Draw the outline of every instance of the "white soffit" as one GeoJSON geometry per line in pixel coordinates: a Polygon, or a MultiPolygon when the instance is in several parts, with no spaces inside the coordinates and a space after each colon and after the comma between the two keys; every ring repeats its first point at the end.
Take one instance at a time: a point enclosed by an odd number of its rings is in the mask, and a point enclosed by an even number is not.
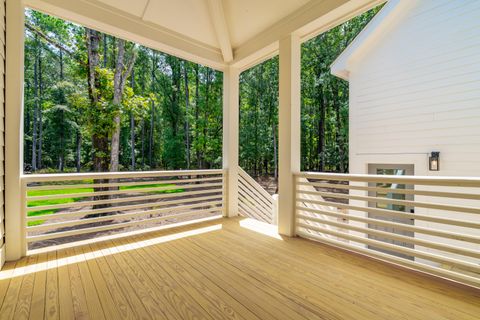
{"type": "Polygon", "coordinates": [[[98,1],[101,2],[116,9],[127,12],[138,17],[142,17],[145,8],[149,0],[102,0],[98,1]]]}
{"type": "Polygon", "coordinates": [[[269,27],[273,25],[309,2],[309,0],[223,0],[225,14],[231,37],[231,41],[234,48],[238,47],[269,27]]]}
{"type": "MultiPolygon", "coordinates": [[[[211,46],[218,48],[219,46],[210,16],[206,0],[150,0],[144,12],[143,20],[156,24],[211,46]]],[[[112,0],[100,0],[103,1],[114,1],[112,0]]]]}

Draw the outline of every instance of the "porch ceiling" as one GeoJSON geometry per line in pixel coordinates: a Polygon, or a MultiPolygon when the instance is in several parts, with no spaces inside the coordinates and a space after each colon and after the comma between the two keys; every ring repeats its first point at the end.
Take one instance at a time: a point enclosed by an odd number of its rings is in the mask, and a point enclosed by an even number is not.
{"type": "Polygon", "coordinates": [[[275,53],[278,48],[277,41],[289,33],[297,32],[303,37],[309,37],[368,9],[383,1],[379,0],[266,0],[139,0],[135,1],[125,0],[24,0],[26,6],[108,33],[196,62],[220,69],[231,63],[242,68],[275,53]]]}

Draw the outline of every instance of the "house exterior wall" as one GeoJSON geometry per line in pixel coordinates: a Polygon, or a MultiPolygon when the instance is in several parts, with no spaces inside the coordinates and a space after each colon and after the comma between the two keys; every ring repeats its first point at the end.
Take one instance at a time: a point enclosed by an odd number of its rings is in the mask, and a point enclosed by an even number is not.
{"type": "Polygon", "coordinates": [[[5,142],[4,136],[5,120],[4,122],[5,108],[5,0],[0,0],[0,268],[2,267],[5,261],[5,247],[4,245],[5,233],[4,216],[5,218],[4,201],[4,149],[5,142]]]}
{"type": "MultiPolygon", "coordinates": [[[[415,175],[428,176],[480,176],[480,31],[480,1],[416,0],[402,16],[384,30],[380,39],[370,48],[359,53],[349,65],[350,99],[350,173],[368,173],[368,164],[414,164],[415,175]],[[433,151],[440,151],[440,172],[428,171],[428,154],[433,151]]],[[[418,208],[414,212],[439,216],[465,218],[478,222],[479,216],[418,208]]],[[[480,230],[475,230],[416,221],[415,225],[445,229],[456,232],[480,234],[480,230]]],[[[448,199],[448,203],[466,206],[480,204],[461,200],[448,199]]],[[[440,202],[447,201],[443,199],[416,196],[415,201],[440,202]]],[[[452,240],[443,240],[423,235],[415,234],[420,238],[457,244],[452,240]]],[[[439,191],[456,191],[451,188],[435,188],[439,191]]],[[[366,202],[350,201],[356,205],[366,205],[366,202]]],[[[476,249],[480,249],[479,245],[471,245],[476,249]]],[[[351,212],[357,215],[365,215],[358,212],[351,212]]],[[[429,187],[416,187],[428,190],[429,187]]]]}

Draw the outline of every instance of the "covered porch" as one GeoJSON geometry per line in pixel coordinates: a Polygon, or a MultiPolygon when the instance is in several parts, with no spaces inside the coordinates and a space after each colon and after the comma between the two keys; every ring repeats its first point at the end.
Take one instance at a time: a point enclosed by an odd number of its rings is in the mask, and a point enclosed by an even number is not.
{"type": "MultiPolygon", "coordinates": [[[[38,318],[68,318],[267,319],[476,319],[480,313],[480,219],[480,178],[357,175],[300,172],[300,145],[301,43],[377,5],[383,1],[304,1],[303,5],[280,6],[284,13],[269,18],[271,23],[231,40],[224,6],[227,1],[209,0],[205,2],[213,33],[205,40],[193,24],[178,32],[162,26],[153,15],[156,0],[133,5],[123,0],[116,8],[114,1],[36,0],[6,0],[5,136],[4,207],[5,241],[1,243],[0,260],[7,261],[0,272],[0,314],[5,319],[38,318]],[[223,71],[223,149],[221,169],[24,175],[22,154],[23,40],[25,7],[29,7],[223,71]],[[275,55],[279,55],[279,194],[273,197],[239,167],[239,73],[275,55]],[[71,189],[84,189],[75,195],[84,201],[45,204],[41,201],[72,199],[71,189]],[[69,210],[48,216],[34,216],[29,213],[65,209],[69,210]],[[39,196],[34,191],[68,190],[39,196]],[[401,211],[391,209],[395,205],[414,209],[401,211]],[[399,200],[391,194],[410,195],[399,200]],[[102,235],[84,240],[86,234],[102,235]],[[210,38],[216,39],[216,46],[208,42],[210,38]]],[[[271,8],[260,8],[266,15],[271,8]]]]}
{"type": "Polygon", "coordinates": [[[4,319],[44,318],[53,319],[121,319],[159,318],[172,319],[387,319],[477,319],[480,312],[480,295],[477,291],[402,269],[349,252],[303,239],[278,236],[275,229],[270,225],[246,218],[219,218],[210,221],[104,241],[82,246],[32,255],[15,262],[8,262],[0,274],[0,299],[4,299],[0,311],[4,319]]]}

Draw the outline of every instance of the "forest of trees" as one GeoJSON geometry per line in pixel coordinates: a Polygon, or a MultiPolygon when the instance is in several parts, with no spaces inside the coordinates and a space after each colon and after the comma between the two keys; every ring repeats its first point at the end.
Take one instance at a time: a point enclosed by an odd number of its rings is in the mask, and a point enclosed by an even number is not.
{"type": "MultiPolygon", "coordinates": [[[[377,7],[302,44],[301,83],[301,169],[308,171],[323,171],[348,172],[348,83],[330,74],[330,65],[381,8],[377,7]]],[[[278,137],[278,55],[242,73],[240,87],[240,165],[253,175],[268,175],[276,177],[278,165],[277,153],[278,137]]]]}
{"type": "MultiPolygon", "coordinates": [[[[31,10],[27,9],[25,31],[24,161],[26,172],[61,172],[220,168],[222,161],[222,72],[193,63],[31,10]]],[[[379,9],[374,9],[303,44],[302,49],[302,170],[347,172],[348,168],[348,84],[330,74],[329,66],[379,9]]],[[[242,73],[240,79],[240,165],[254,176],[265,175],[276,176],[278,140],[278,57],[274,57],[242,73]]]]}
{"type": "Polygon", "coordinates": [[[221,168],[222,140],[222,72],[196,64],[34,11],[26,11],[25,45],[24,160],[27,172],[109,171],[126,170],[208,168],[221,168]]]}

